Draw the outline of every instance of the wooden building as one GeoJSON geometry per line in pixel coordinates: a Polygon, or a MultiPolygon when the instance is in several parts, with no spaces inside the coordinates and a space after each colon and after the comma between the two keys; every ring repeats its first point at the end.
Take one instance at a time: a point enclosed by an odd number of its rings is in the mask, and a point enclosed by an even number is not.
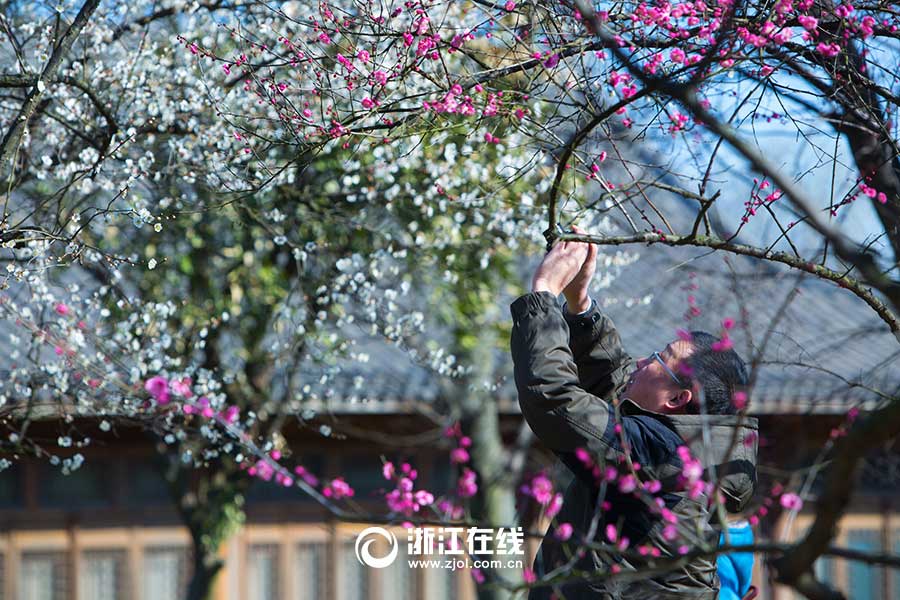
{"type": "MultiPolygon", "coordinates": [[[[181,600],[190,574],[190,539],[178,519],[156,465],[153,446],[139,431],[118,430],[116,438],[101,440],[85,451],[86,463],[69,476],[39,460],[21,461],[0,473],[0,600],[181,600]]],[[[474,599],[472,576],[464,571],[406,568],[403,556],[386,570],[363,568],[354,555],[355,536],[366,524],[339,522],[301,492],[260,482],[247,494],[247,522],[222,550],[226,566],[216,585],[215,600],[289,600],[474,599]]],[[[896,485],[900,453],[890,450],[872,457],[861,474],[851,511],[842,519],[836,546],[900,554],[900,521],[897,517],[898,488],[882,485],[887,475],[896,485]]],[[[328,444],[300,437],[291,439],[291,445],[310,467],[325,476],[341,474],[354,485],[361,506],[383,511],[383,502],[366,500],[381,487],[379,449],[366,444],[345,442],[328,444]]],[[[900,598],[900,571],[873,567],[842,560],[829,559],[818,562],[817,572],[856,599],[900,598]]],[[[454,484],[445,451],[418,449],[414,458],[424,488],[440,491],[454,484]]],[[[797,536],[810,524],[812,501],[790,524],[785,516],[763,520],[761,527],[770,534],[797,536]]],[[[354,426],[399,430],[415,427],[409,415],[353,415],[354,426]]],[[[765,430],[795,432],[802,428],[815,435],[809,416],[759,415],[765,430]]],[[[788,600],[793,594],[770,586],[758,561],[755,579],[765,598],[788,600]]],[[[502,424],[511,439],[519,424],[517,415],[506,415],[502,424]]],[[[789,459],[764,450],[762,464],[788,464],[789,459]]],[[[826,434],[840,419],[819,416],[818,429],[826,434]]],[[[398,540],[405,541],[405,530],[395,527],[398,540]]],[[[395,449],[383,448],[388,455],[403,458],[395,449]]]]}

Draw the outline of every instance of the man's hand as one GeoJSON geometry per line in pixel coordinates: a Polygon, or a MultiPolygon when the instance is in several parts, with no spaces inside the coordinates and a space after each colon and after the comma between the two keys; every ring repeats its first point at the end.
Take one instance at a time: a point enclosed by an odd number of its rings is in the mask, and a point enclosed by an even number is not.
{"type": "Polygon", "coordinates": [[[534,274],[532,282],[532,290],[536,292],[548,291],[557,296],[570,285],[582,269],[590,251],[590,245],[582,242],[558,242],[544,258],[534,274]]]}
{"type": "MultiPolygon", "coordinates": [[[[580,269],[571,282],[562,291],[565,296],[567,305],[568,312],[575,314],[583,312],[589,309],[591,305],[591,300],[589,296],[589,286],[595,271],[598,249],[596,244],[588,244],[588,251],[587,256],[580,269]]],[[[574,225],[572,229],[575,233],[582,234],[586,234],[586,231],[574,225]]]]}

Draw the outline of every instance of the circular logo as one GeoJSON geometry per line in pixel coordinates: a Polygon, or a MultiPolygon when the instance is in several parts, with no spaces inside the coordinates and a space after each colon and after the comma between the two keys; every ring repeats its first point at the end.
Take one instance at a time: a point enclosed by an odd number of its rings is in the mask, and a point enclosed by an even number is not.
{"type": "Polygon", "coordinates": [[[399,550],[397,540],[393,533],[381,527],[374,526],[365,529],[358,534],[355,544],[355,551],[357,559],[360,563],[373,568],[384,568],[392,564],[396,558],[399,550]],[[387,555],[381,558],[372,556],[370,549],[372,545],[376,542],[376,536],[383,538],[388,542],[390,549],[387,555]]]}

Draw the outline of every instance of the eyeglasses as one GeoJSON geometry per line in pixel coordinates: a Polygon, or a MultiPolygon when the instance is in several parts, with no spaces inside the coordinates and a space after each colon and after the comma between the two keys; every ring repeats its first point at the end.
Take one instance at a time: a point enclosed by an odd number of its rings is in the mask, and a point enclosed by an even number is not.
{"type": "Polygon", "coordinates": [[[660,363],[665,370],[678,386],[683,387],[684,383],[680,377],[669,367],[659,353],[659,352],[654,351],[651,356],[660,363]]]}

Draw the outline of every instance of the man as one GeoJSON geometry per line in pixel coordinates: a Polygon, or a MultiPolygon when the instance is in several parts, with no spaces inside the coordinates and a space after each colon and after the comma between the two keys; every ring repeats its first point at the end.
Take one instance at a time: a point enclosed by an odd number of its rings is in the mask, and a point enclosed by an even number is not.
{"type": "Polygon", "coordinates": [[[715,558],[690,558],[666,572],[650,568],[645,578],[628,577],[628,572],[646,569],[656,556],[665,561],[697,547],[715,548],[723,515],[709,499],[713,492],[731,513],[743,509],[755,488],[756,420],[734,415],[733,395],[747,380],[745,365],[732,349],[722,349],[713,335],[693,331],[689,340],[675,339],[662,350],[634,363],[624,351],[614,326],[587,294],[595,266],[596,246],[575,242],[559,242],[548,253],[534,274],[531,291],[511,304],[513,323],[511,346],[521,411],[535,434],[576,476],[567,489],[556,523],[571,523],[575,534],[566,542],[556,541],[552,524],[535,562],[535,574],[557,579],[557,583],[532,588],[530,600],[598,598],[715,600],[719,586],[715,558]],[[561,309],[556,299],[563,292],[568,305],[561,309]],[[613,541],[625,548],[624,550],[609,551],[613,541]],[[699,474],[703,476],[719,485],[705,485],[699,474]],[[585,539],[595,546],[583,548],[585,539]],[[610,580],[610,573],[622,574],[610,580]]]}

